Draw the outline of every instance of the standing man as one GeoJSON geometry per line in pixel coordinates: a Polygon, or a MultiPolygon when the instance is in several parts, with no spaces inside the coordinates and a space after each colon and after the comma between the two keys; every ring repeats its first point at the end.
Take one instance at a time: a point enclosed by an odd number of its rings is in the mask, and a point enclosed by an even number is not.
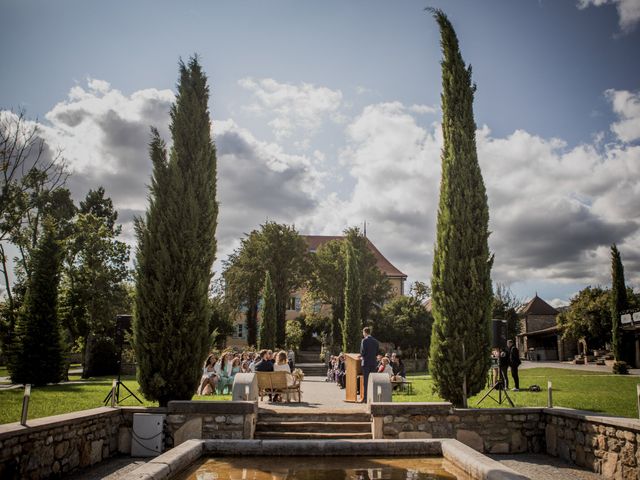
{"type": "Polygon", "coordinates": [[[364,378],[364,385],[363,402],[367,402],[368,375],[376,370],[377,362],[376,358],[379,348],[379,343],[375,338],[371,336],[371,331],[370,327],[365,327],[363,330],[363,339],[361,342],[361,350],[360,350],[362,370],[364,378]]]}
{"type": "Polygon", "coordinates": [[[519,384],[518,367],[521,362],[518,348],[514,344],[513,340],[508,340],[507,345],[509,357],[509,364],[511,369],[511,373],[514,381],[514,386],[513,391],[519,391],[519,384]]]}

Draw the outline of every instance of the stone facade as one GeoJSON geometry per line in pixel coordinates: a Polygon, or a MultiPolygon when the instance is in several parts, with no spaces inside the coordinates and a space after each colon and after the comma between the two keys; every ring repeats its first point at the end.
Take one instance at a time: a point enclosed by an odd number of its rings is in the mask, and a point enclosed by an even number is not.
{"type": "Polygon", "coordinates": [[[371,410],[373,421],[373,437],[387,439],[428,438],[454,438],[480,452],[495,453],[508,453],[541,452],[544,448],[545,422],[540,408],[497,409],[456,409],[449,403],[412,403],[398,404],[390,403],[371,404],[371,410]]]}

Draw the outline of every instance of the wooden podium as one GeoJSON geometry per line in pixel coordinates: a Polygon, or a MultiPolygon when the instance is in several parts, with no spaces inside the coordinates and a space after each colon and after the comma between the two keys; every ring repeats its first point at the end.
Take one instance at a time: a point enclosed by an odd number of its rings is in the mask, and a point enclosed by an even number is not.
{"type": "Polygon", "coordinates": [[[362,402],[361,397],[359,398],[357,393],[358,391],[358,383],[360,383],[360,394],[362,397],[364,390],[364,382],[362,372],[361,362],[359,354],[345,354],[346,369],[345,370],[345,385],[346,389],[345,402],[362,402]]]}

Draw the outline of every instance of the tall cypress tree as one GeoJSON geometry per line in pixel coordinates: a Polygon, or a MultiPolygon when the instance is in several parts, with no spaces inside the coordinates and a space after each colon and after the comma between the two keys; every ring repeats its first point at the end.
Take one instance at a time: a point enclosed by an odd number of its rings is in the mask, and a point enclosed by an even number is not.
{"type": "Polygon", "coordinates": [[[260,326],[258,344],[260,349],[273,349],[276,345],[276,325],[277,319],[276,296],[269,271],[266,271],[263,291],[262,314],[262,319],[260,326]]]}
{"type": "Polygon", "coordinates": [[[166,405],[169,400],[191,398],[198,384],[201,365],[206,353],[210,312],[208,293],[216,249],[215,235],[218,209],[216,198],[216,156],[211,134],[210,117],[208,107],[209,91],[206,77],[196,57],[192,57],[186,65],[180,61],[180,76],[176,100],[170,111],[173,144],[168,160],[165,144],[154,128],[149,150],[153,166],[148,208],[144,220],[138,219],[136,226],[138,245],[136,255],[136,311],[134,327],[136,356],[138,363],[138,377],[142,391],[146,398],[159,401],[160,405],[166,405]]]}
{"type": "Polygon", "coordinates": [[[441,98],[443,117],[442,125],[444,144],[441,156],[442,173],[432,277],[432,311],[434,319],[430,349],[429,369],[439,394],[456,405],[463,405],[466,400],[463,393],[465,386],[467,397],[477,393],[484,387],[490,360],[490,318],[492,306],[492,290],[490,274],[492,263],[488,247],[488,227],[489,215],[486,191],[477,158],[475,135],[476,128],[472,107],[475,88],[471,81],[471,67],[466,66],[460,53],[456,34],[446,15],[439,9],[431,11],[439,25],[444,58],[441,63],[443,88],[441,98]]]}
{"type": "Polygon", "coordinates": [[[62,253],[55,226],[47,220],[40,239],[31,257],[32,274],[29,279],[26,293],[18,321],[16,341],[12,346],[12,355],[10,355],[9,370],[13,383],[41,385],[62,381],[64,371],[64,362],[57,309],[58,291],[62,253]]]}
{"type": "Polygon", "coordinates": [[[345,269],[346,267],[345,284],[345,314],[342,323],[342,346],[343,352],[359,352],[362,326],[361,309],[360,276],[358,258],[351,241],[345,242],[346,254],[345,269]]]}
{"type": "Polygon", "coordinates": [[[615,243],[611,247],[611,259],[612,285],[610,301],[612,332],[612,344],[613,354],[616,361],[621,360],[621,343],[620,316],[621,312],[628,308],[627,292],[626,290],[623,267],[620,254],[615,243]]]}

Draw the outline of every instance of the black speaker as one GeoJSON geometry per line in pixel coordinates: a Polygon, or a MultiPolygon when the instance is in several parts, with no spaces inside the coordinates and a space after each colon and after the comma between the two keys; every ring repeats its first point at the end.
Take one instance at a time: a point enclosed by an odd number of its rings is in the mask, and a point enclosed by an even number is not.
{"type": "Polygon", "coordinates": [[[132,327],[132,315],[117,315],[116,318],[115,344],[117,351],[121,351],[123,346],[125,343],[125,337],[127,333],[131,333],[132,327]]]}
{"type": "Polygon", "coordinates": [[[507,345],[507,320],[492,319],[492,348],[496,348],[505,349],[507,345]]]}

